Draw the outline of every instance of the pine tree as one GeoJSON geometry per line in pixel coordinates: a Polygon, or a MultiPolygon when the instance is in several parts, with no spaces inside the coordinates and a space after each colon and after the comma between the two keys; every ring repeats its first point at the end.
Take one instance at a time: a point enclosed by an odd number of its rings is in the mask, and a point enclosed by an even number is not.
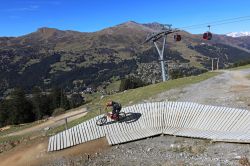
{"type": "Polygon", "coordinates": [[[17,124],[29,122],[34,121],[35,119],[34,113],[32,111],[32,105],[30,101],[26,99],[24,91],[20,88],[16,88],[11,94],[10,96],[10,100],[7,102],[9,103],[8,110],[9,116],[8,120],[8,124],[17,124]]]}

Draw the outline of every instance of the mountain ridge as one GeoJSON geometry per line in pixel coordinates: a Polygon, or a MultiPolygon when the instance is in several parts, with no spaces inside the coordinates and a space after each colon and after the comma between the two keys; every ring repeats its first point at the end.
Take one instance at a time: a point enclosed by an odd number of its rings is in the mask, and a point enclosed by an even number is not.
{"type": "MultiPolygon", "coordinates": [[[[7,90],[19,85],[29,89],[35,86],[38,86],[45,90],[55,86],[66,88],[69,91],[81,91],[82,87],[87,86],[95,86],[106,85],[114,78],[120,79],[130,75],[137,77],[148,83],[157,82],[161,80],[160,66],[158,60],[158,54],[152,43],[142,44],[148,34],[158,31],[163,27],[163,24],[155,23],[141,24],[133,21],[130,21],[97,31],[88,33],[68,30],[65,31],[54,28],[43,27],[32,33],[18,37],[0,37],[0,78],[0,94],[4,94],[7,90]],[[79,88],[73,83],[78,81],[82,83],[79,88]]],[[[171,33],[168,37],[165,58],[168,62],[170,66],[188,66],[179,70],[185,75],[197,74],[204,70],[209,70],[211,66],[211,58],[216,56],[220,57],[220,67],[225,67],[237,61],[250,58],[250,54],[246,51],[250,50],[250,40],[247,38],[234,38],[223,35],[215,35],[213,41],[204,41],[201,35],[190,34],[184,31],[177,32],[182,35],[182,42],[175,42],[171,33]]]]}
{"type": "Polygon", "coordinates": [[[227,33],[226,36],[230,36],[235,38],[240,37],[250,36],[250,32],[229,32],[231,33],[227,33]]]}

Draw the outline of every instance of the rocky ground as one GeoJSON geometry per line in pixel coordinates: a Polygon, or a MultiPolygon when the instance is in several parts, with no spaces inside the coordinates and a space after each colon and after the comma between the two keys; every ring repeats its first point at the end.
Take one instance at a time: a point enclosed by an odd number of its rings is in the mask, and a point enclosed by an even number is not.
{"type": "MultiPolygon", "coordinates": [[[[223,143],[215,142],[213,143],[207,140],[169,136],[159,136],[161,137],[156,137],[111,147],[100,154],[93,156],[93,158],[87,159],[79,165],[245,165],[250,166],[250,144],[223,143]]],[[[246,109],[250,110],[250,80],[246,77],[250,74],[250,70],[243,70],[241,71],[223,71],[224,73],[215,77],[202,82],[179,89],[175,89],[161,93],[144,102],[151,101],[186,101],[212,105],[222,106],[246,109]]]]}
{"type": "Polygon", "coordinates": [[[170,136],[160,136],[158,137],[150,138],[143,140],[120,145],[114,146],[101,153],[96,155],[88,160],[86,159],[81,165],[115,165],[113,166],[122,165],[178,165],[233,165],[231,166],[239,165],[242,163],[247,163],[250,152],[250,145],[248,144],[217,143],[213,143],[208,140],[195,139],[189,138],[178,137],[170,136]]]}

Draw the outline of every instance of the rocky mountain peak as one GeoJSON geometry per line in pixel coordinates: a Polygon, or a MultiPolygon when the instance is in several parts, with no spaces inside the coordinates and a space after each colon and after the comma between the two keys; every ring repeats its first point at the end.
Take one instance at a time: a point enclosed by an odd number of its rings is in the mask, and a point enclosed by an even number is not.
{"type": "Polygon", "coordinates": [[[153,30],[157,31],[162,30],[163,27],[164,29],[164,25],[157,22],[154,22],[150,23],[142,24],[145,26],[152,29],[153,30]]]}
{"type": "Polygon", "coordinates": [[[40,28],[36,31],[44,34],[50,33],[53,33],[60,30],[57,29],[55,28],[41,27],[43,28],[40,28]]]}
{"type": "Polygon", "coordinates": [[[54,35],[59,34],[63,32],[65,32],[60,30],[59,30],[55,28],[41,27],[43,28],[39,28],[35,33],[36,34],[43,38],[48,38],[52,36],[56,36],[54,35]]]}

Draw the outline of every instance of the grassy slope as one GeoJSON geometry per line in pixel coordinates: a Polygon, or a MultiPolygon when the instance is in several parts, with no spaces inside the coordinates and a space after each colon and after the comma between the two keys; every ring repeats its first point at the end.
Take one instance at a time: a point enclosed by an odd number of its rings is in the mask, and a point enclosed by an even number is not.
{"type": "MultiPolygon", "coordinates": [[[[232,70],[239,70],[246,69],[250,69],[250,64],[248,64],[248,65],[236,67],[237,68],[229,69],[232,70]]],[[[248,75],[247,78],[250,79],[250,75],[248,75]]]]}
{"type": "Polygon", "coordinates": [[[122,105],[129,105],[137,103],[141,101],[149,98],[158,94],[159,93],[175,88],[182,87],[186,85],[191,84],[197,83],[201,81],[205,80],[218,74],[219,73],[213,72],[208,72],[198,76],[193,76],[181,78],[180,79],[170,80],[169,81],[151,85],[135,89],[130,90],[112,95],[113,96],[107,96],[102,100],[98,102],[102,104],[103,105],[109,99],[111,99],[122,103],[122,105]]]}
{"type": "Polygon", "coordinates": [[[235,68],[229,69],[231,70],[235,70],[248,69],[250,68],[250,64],[244,66],[240,66],[235,68]]]}
{"type": "MultiPolygon", "coordinates": [[[[194,76],[186,77],[161,83],[151,85],[144,87],[139,88],[130,90],[112,95],[104,97],[101,101],[100,98],[101,94],[96,94],[91,98],[91,102],[85,105],[85,106],[89,108],[90,112],[85,116],[76,120],[73,121],[68,124],[70,128],[71,127],[74,126],[95,116],[99,114],[99,110],[102,109],[105,103],[108,99],[110,99],[121,102],[123,104],[122,105],[126,106],[137,103],[143,100],[147,99],[151,97],[151,98],[159,93],[166,91],[170,89],[183,87],[187,85],[197,83],[217,75],[220,73],[214,72],[208,72],[198,76],[194,76]]],[[[8,142],[14,140],[20,140],[30,136],[30,134],[21,136],[5,137],[0,137],[0,143],[4,142],[8,142]]],[[[28,124],[22,127],[16,127],[12,128],[12,131],[7,131],[1,134],[0,135],[1,136],[14,131],[33,126],[35,124],[37,124],[37,122],[33,122],[35,123],[28,124]]],[[[64,130],[64,125],[61,126],[56,128],[52,130],[48,131],[47,135],[51,135],[63,130],[64,130]]],[[[246,69],[250,68],[250,63],[249,65],[237,67],[229,70],[237,70],[246,69]]]]}
{"type": "MultiPolygon", "coordinates": [[[[71,122],[67,125],[70,127],[74,126],[97,115],[99,115],[100,111],[101,108],[101,110],[105,107],[103,107],[107,101],[111,99],[112,100],[120,102],[123,106],[126,106],[138,103],[139,102],[146,99],[151,98],[159,93],[175,88],[178,88],[183,87],[187,85],[197,83],[217,75],[220,74],[217,72],[208,72],[197,76],[193,76],[181,78],[180,79],[170,80],[169,81],[151,85],[135,89],[129,90],[119,93],[113,95],[107,96],[102,99],[99,98],[101,97],[96,97],[91,103],[87,104],[87,106],[91,111],[85,116],[81,118],[71,122]]],[[[64,125],[49,131],[48,135],[54,134],[60,131],[64,130],[64,125]]]]}
{"type": "Polygon", "coordinates": [[[109,93],[111,93],[119,91],[119,89],[121,81],[119,80],[120,81],[115,81],[110,84],[106,87],[106,91],[109,93]]]}
{"type": "MultiPolygon", "coordinates": [[[[69,127],[75,126],[76,125],[95,116],[99,114],[99,110],[102,109],[105,103],[108,99],[110,99],[121,102],[124,106],[126,106],[137,103],[143,100],[147,99],[156,95],[161,92],[166,91],[170,89],[181,87],[191,84],[197,83],[219,74],[220,73],[213,72],[209,72],[203,74],[199,76],[194,76],[182,78],[152,85],[123,92],[113,95],[107,96],[101,100],[100,99],[101,94],[96,94],[92,96],[91,95],[91,99],[90,103],[86,104],[85,106],[89,108],[90,112],[85,116],[69,123],[69,127]]],[[[38,123],[36,122],[20,127],[13,127],[10,131],[6,131],[0,134],[0,136],[22,129],[30,127],[38,123]]],[[[29,136],[30,134],[29,135],[21,136],[16,136],[10,137],[0,138],[0,143],[3,142],[13,140],[18,140],[22,138],[22,139],[29,136]]],[[[64,126],[61,126],[49,131],[48,131],[47,135],[55,134],[56,133],[60,131],[64,130],[64,126]]],[[[234,68],[228,70],[237,70],[246,69],[250,68],[250,64],[248,65],[242,66],[234,68]]],[[[115,85],[112,85],[113,86],[106,89],[110,90],[115,85]]],[[[249,78],[250,80],[250,75],[249,78]]]]}
{"type": "MultiPolygon", "coordinates": [[[[74,126],[95,116],[100,114],[100,110],[103,110],[105,104],[109,99],[120,102],[123,106],[126,106],[134,104],[135,104],[146,99],[151,98],[159,93],[175,88],[178,88],[183,87],[187,85],[197,83],[217,75],[220,74],[217,72],[208,72],[198,76],[194,76],[186,77],[156,84],[151,85],[135,89],[128,90],[123,92],[108,96],[106,96],[102,99],[100,99],[101,94],[95,94],[93,97],[91,102],[85,105],[88,108],[89,112],[87,115],[76,120],[69,122],[68,125],[70,127],[74,126]]],[[[1,137],[0,138],[0,143],[13,141],[22,140],[31,136],[32,136],[32,133],[21,136],[1,137]]],[[[49,136],[61,131],[64,130],[64,125],[58,127],[48,131],[46,135],[48,135],[49,136]]],[[[5,132],[8,133],[10,132],[5,132]]]]}

